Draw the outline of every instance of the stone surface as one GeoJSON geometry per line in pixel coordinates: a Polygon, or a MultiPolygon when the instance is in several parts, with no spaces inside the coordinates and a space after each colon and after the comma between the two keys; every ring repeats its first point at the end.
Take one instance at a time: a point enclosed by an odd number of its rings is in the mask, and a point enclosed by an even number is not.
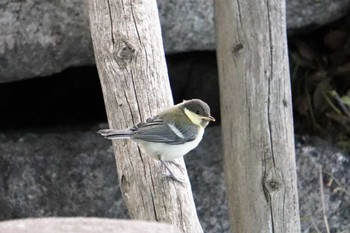
{"type": "Polygon", "coordinates": [[[310,28],[308,29],[316,28],[327,23],[335,20],[344,15],[349,11],[350,7],[350,1],[348,0],[343,1],[325,0],[320,1],[310,0],[286,0],[287,4],[287,11],[286,11],[288,30],[295,30],[305,28],[310,28]]]}
{"type": "Polygon", "coordinates": [[[1,172],[0,187],[0,193],[5,194],[0,197],[1,209],[0,219],[7,219],[46,216],[89,216],[126,218],[126,210],[121,199],[121,194],[117,187],[117,175],[115,169],[115,161],[109,143],[97,136],[95,132],[84,133],[76,131],[70,133],[53,130],[52,132],[40,133],[12,133],[0,135],[0,168],[1,172]]]}
{"type": "Polygon", "coordinates": [[[13,81],[31,77],[51,75],[72,66],[81,66],[85,64],[93,64],[94,59],[91,40],[89,33],[89,27],[87,1],[80,0],[60,1],[49,1],[35,0],[21,1],[1,0],[0,6],[0,82],[13,81]]]}
{"type": "Polygon", "coordinates": [[[337,232],[350,233],[350,156],[343,153],[330,144],[320,139],[307,137],[297,137],[296,144],[298,182],[300,199],[299,200],[301,220],[301,225],[304,233],[309,233],[316,232],[315,225],[320,232],[327,232],[325,226],[323,215],[323,211],[321,194],[320,175],[319,167],[322,167],[323,191],[325,208],[325,212],[330,226],[330,232],[337,232]]]}
{"type": "MultiPolygon", "coordinates": [[[[1,0],[0,5],[0,83],[24,79],[39,76],[45,76],[59,72],[69,67],[94,64],[94,59],[89,31],[87,4],[86,0],[55,1],[33,0],[21,1],[1,0]]],[[[213,22],[213,12],[212,1],[200,0],[191,1],[181,0],[179,1],[159,1],[158,3],[165,49],[169,53],[199,50],[211,50],[215,49],[213,22]]],[[[334,20],[345,14],[350,8],[349,0],[325,0],[321,1],[307,0],[287,0],[287,22],[289,30],[293,30],[304,27],[312,28],[334,20]]]]}
{"type": "MultiPolygon", "coordinates": [[[[0,220],[5,220],[17,218],[52,216],[92,216],[118,218],[128,218],[117,183],[117,177],[111,143],[95,133],[98,128],[104,128],[105,124],[88,129],[80,129],[56,128],[19,131],[0,132],[0,220]]],[[[312,222],[320,229],[324,229],[321,205],[318,166],[322,166],[324,171],[330,173],[337,181],[328,186],[329,181],[327,173],[322,174],[325,182],[324,192],[327,215],[331,228],[341,232],[350,229],[350,196],[342,188],[349,190],[350,182],[350,158],[321,140],[304,137],[297,137],[296,144],[298,175],[298,184],[302,225],[303,233],[315,232],[312,222]]],[[[202,143],[185,158],[192,186],[194,196],[200,220],[205,232],[214,233],[229,233],[229,228],[221,146],[221,134],[220,127],[214,126],[208,128],[202,143]]]]}
{"type": "MultiPolygon", "coordinates": [[[[98,129],[107,127],[104,125],[87,131],[71,131],[67,129],[52,129],[48,132],[34,131],[30,133],[20,132],[12,132],[0,133],[0,193],[4,194],[0,196],[0,220],[19,218],[51,216],[90,216],[120,218],[128,218],[127,211],[121,197],[117,182],[117,177],[111,143],[95,133],[98,129]]],[[[189,174],[193,180],[192,184],[195,200],[202,225],[206,232],[228,232],[229,225],[225,202],[224,181],[222,177],[222,161],[220,157],[214,157],[210,153],[203,158],[202,152],[211,152],[216,155],[213,150],[218,148],[212,145],[220,145],[220,132],[216,129],[211,134],[214,140],[206,143],[211,149],[199,148],[193,151],[191,155],[187,155],[189,174]],[[215,185],[209,193],[208,185],[215,185]]]]}

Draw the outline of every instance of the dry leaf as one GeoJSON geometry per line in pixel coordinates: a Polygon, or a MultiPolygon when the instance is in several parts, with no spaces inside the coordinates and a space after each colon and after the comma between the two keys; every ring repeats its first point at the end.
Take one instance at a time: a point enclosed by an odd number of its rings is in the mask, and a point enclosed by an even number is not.
{"type": "Polygon", "coordinates": [[[338,51],[333,53],[332,52],[329,56],[330,65],[331,63],[333,67],[334,66],[342,65],[348,60],[348,56],[345,51],[338,51]]]}
{"type": "Polygon", "coordinates": [[[312,48],[305,43],[301,41],[296,41],[295,44],[298,50],[301,57],[309,61],[313,61],[315,58],[315,53],[312,48]]]}
{"type": "Polygon", "coordinates": [[[347,64],[337,67],[337,75],[350,75],[350,62],[347,63],[347,64]]]}
{"type": "Polygon", "coordinates": [[[320,114],[324,112],[328,109],[330,108],[329,104],[325,98],[326,93],[328,93],[332,90],[332,86],[330,84],[330,79],[328,78],[329,79],[324,79],[317,84],[313,94],[313,104],[314,112],[317,112],[315,113],[320,114]]]}
{"type": "Polygon", "coordinates": [[[296,98],[294,102],[294,109],[300,114],[307,117],[309,109],[309,105],[307,100],[307,96],[303,95],[301,95],[296,98]]]}
{"type": "Polygon", "coordinates": [[[308,69],[314,68],[314,65],[309,61],[303,58],[302,57],[299,53],[295,51],[291,51],[290,54],[291,58],[296,65],[301,67],[310,68],[308,69]]]}
{"type": "Polygon", "coordinates": [[[337,51],[342,50],[344,49],[350,34],[349,33],[349,32],[342,30],[332,30],[334,31],[329,31],[326,36],[325,36],[323,41],[326,47],[333,51],[337,51]]]}
{"type": "Polygon", "coordinates": [[[348,122],[348,118],[345,116],[344,115],[335,113],[328,112],[324,115],[326,115],[326,117],[343,126],[347,128],[348,128],[347,124],[348,122]]]}
{"type": "Polygon", "coordinates": [[[323,70],[319,70],[310,74],[307,78],[307,82],[309,89],[313,89],[319,82],[325,79],[328,79],[327,72],[323,70]]]}

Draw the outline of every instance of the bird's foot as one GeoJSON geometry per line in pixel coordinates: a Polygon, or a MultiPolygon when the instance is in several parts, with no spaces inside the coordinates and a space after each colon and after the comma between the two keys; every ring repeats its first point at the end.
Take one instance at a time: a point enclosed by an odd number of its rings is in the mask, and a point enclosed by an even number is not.
{"type": "Polygon", "coordinates": [[[164,172],[163,175],[164,173],[165,177],[173,180],[180,183],[184,183],[186,182],[182,179],[177,177],[173,174],[169,172],[164,172]]]}
{"type": "MultiPolygon", "coordinates": [[[[174,174],[166,163],[165,161],[161,160],[160,160],[163,166],[165,167],[167,172],[163,173],[167,178],[170,178],[180,183],[184,183],[184,180],[175,176],[174,174]]],[[[168,161],[174,164],[182,170],[182,167],[178,164],[174,162],[170,161],[168,161]]]]}
{"type": "Polygon", "coordinates": [[[172,164],[179,168],[182,172],[184,172],[184,168],[179,164],[174,161],[167,161],[167,162],[172,164]]]}

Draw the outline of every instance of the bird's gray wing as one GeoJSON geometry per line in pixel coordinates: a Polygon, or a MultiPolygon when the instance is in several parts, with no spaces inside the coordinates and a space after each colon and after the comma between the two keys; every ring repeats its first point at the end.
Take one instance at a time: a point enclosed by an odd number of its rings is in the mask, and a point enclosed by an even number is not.
{"type": "Polygon", "coordinates": [[[175,124],[170,125],[164,122],[159,119],[154,119],[151,121],[146,121],[146,123],[141,123],[131,129],[134,131],[132,138],[146,141],[150,142],[167,143],[165,144],[175,145],[182,144],[186,142],[194,140],[196,138],[198,131],[195,125],[190,124],[181,127],[175,124]],[[174,126],[176,128],[174,131],[174,126]]]}

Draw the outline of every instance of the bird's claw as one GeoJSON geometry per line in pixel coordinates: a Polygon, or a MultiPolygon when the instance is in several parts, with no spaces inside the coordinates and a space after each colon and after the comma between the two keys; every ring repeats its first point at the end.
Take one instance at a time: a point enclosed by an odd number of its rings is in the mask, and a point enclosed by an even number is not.
{"type": "Polygon", "coordinates": [[[173,173],[167,172],[162,173],[164,174],[166,178],[169,178],[177,182],[181,183],[185,183],[185,181],[183,179],[176,177],[173,173]]]}
{"type": "MultiPolygon", "coordinates": [[[[180,183],[184,183],[184,180],[181,179],[175,176],[174,174],[168,166],[165,161],[160,160],[162,164],[165,168],[165,170],[168,172],[162,173],[168,178],[170,178],[180,183]]],[[[173,164],[174,164],[182,170],[183,170],[181,166],[178,164],[172,161],[168,161],[171,162],[173,164]]]]}
{"type": "Polygon", "coordinates": [[[186,182],[182,179],[177,177],[173,174],[165,172],[162,173],[166,176],[165,177],[173,180],[182,184],[183,183],[184,183],[186,182]]]}

